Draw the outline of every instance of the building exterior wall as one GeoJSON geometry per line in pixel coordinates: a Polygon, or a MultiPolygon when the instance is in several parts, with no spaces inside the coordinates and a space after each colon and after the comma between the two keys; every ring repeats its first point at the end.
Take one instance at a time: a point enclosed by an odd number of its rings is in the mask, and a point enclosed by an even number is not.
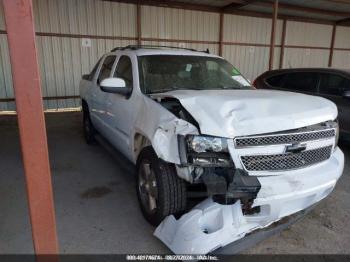
{"type": "Polygon", "coordinates": [[[288,21],[286,27],[285,52],[283,63],[283,68],[308,67],[327,67],[328,65],[332,34],[332,25],[315,24],[292,21],[288,21]]]}
{"type": "Polygon", "coordinates": [[[185,40],[212,41],[217,42],[219,38],[219,34],[218,30],[219,26],[219,14],[217,13],[197,11],[179,9],[148,6],[142,6],[141,10],[142,38],[174,39],[185,40]]]}
{"type": "Polygon", "coordinates": [[[3,12],[3,7],[1,3],[0,6],[0,30],[5,30],[5,22],[3,12]]]}
{"type": "MultiPolygon", "coordinates": [[[[224,45],[223,50],[223,56],[240,70],[241,73],[251,80],[254,80],[259,75],[268,69],[269,59],[269,52],[271,33],[271,27],[272,23],[271,19],[226,14],[224,17],[223,38],[224,45]]],[[[275,42],[276,46],[281,44],[282,25],[282,21],[278,20],[277,24],[275,42]]],[[[274,61],[276,61],[275,66],[279,58],[275,55],[279,55],[279,51],[275,49],[274,61]]]]}
{"type": "MultiPolygon", "coordinates": [[[[61,97],[65,99],[44,99],[44,105],[46,109],[56,109],[80,106],[79,98],[73,98],[78,96],[78,87],[81,75],[89,72],[102,54],[109,51],[116,46],[123,46],[137,43],[137,6],[133,4],[119,3],[107,1],[85,0],[33,0],[36,35],[43,97],[61,97]],[[87,40],[92,45],[82,45],[87,40]]],[[[147,45],[167,45],[205,50],[208,48],[211,53],[219,54],[220,38],[219,34],[220,18],[219,13],[150,6],[141,6],[141,43],[147,45]]],[[[271,19],[258,17],[225,14],[223,22],[223,44],[222,55],[242,72],[248,79],[253,80],[260,74],[268,70],[271,27],[271,19]]],[[[332,26],[320,24],[291,21],[286,22],[285,44],[282,67],[327,67],[329,58],[332,32],[332,26]]],[[[2,5],[0,5],[0,110],[15,110],[15,102],[3,100],[14,98],[10,64],[2,5]]],[[[337,26],[332,67],[350,67],[350,27],[337,26]]],[[[274,68],[279,68],[283,30],[283,21],[278,19],[276,31],[274,61],[274,68]]]]}
{"type": "Polygon", "coordinates": [[[211,53],[218,54],[219,44],[219,14],[217,13],[197,11],[169,8],[149,6],[141,6],[141,30],[142,44],[147,45],[168,45],[201,50],[205,50],[208,48],[211,53]],[[174,39],[179,41],[173,42],[174,39]]]}
{"type": "Polygon", "coordinates": [[[350,27],[338,26],[336,32],[335,45],[334,43],[335,49],[333,56],[333,60],[332,67],[350,68],[350,51],[349,53],[350,45],[350,27]]]}

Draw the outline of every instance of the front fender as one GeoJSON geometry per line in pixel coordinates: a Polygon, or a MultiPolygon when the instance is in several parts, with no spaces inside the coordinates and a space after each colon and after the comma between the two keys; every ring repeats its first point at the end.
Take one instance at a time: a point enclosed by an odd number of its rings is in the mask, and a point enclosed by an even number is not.
{"type": "Polygon", "coordinates": [[[184,120],[178,118],[162,106],[148,97],[144,96],[139,102],[143,104],[137,118],[135,125],[135,130],[142,130],[142,132],[150,141],[158,157],[168,162],[176,164],[180,164],[180,159],[178,149],[178,143],[177,139],[178,135],[194,134],[198,134],[198,131],[196,127],[190,123],[184,120]]]}

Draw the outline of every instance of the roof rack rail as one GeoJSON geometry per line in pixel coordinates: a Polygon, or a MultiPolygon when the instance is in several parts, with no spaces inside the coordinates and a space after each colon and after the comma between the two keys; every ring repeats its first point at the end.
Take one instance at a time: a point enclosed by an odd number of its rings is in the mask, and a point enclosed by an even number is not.
{"type": "Polygon", "coordinates": [[[187,50],[191,51],[204,52],[209,54],[209,50],[208,48],[204,51],[199,51],[195,49],[190,48],[178,47],[173,46],[157,45],[127,45],[129,46],[121,47],[116,47],[111,50],[111,52],[114,52],[120,50],[126,50],[130,49],[131,50],[135,50],[144,48],[147,49],[147,48],[150,49],[162,48],[175,49],[187,50]]]}
{"type": "Polygon", "coordinates": [[[123,50],[126,48],[124,47],[116,47],[112,49],[111,52],[113,52],[119,50],[123,50]]]}

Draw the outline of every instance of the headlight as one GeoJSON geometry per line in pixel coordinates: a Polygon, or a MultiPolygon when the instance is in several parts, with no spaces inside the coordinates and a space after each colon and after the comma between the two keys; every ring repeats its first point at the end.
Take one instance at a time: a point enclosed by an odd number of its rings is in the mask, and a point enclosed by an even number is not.
{"type": "Polygon", "coordinates": [[[187,136],[187,144],[190,151],[193,151],[198,153],[211,152],[227,152],[228,148],[227,146],[227,142],[225,138],[215,137],[205,136],[189,135],[191,136],[187,136]]]}

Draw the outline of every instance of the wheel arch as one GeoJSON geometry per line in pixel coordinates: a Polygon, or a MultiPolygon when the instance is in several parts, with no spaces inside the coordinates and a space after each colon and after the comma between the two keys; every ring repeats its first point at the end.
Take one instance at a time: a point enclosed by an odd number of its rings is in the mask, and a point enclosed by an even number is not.
{"type": "Polygon", "coordinates": [[[153,148],[152,146],[152,142],[151,141],[146,135],[139,131],[136,131],[133,137],[133,148],[134,162],[136,163],[137,160],[141,152],[145,147],[150,146],[153,148]]]}
{"type": "Polygon", "coordinates": [[[82,99],[81,102],[82,107],[82,111],[85,112],[89,110],[89,108],[88,104],[85,99],[82,99]]]}

